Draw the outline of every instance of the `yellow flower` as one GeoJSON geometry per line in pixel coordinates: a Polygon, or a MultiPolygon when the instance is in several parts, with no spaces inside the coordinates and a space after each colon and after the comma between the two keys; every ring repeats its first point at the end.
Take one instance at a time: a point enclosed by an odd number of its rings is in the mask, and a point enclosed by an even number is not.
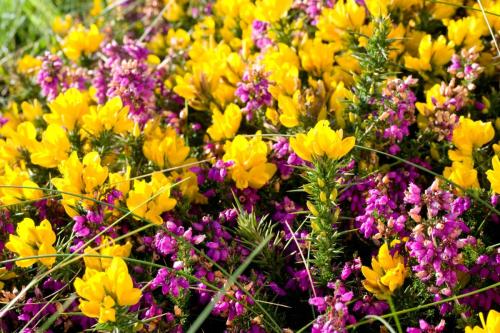
{"type": "Polygon", "coordinates": [[[181,165],[185,161],[189,154],[190,148],[186,146],[183,138],[179,137],[174,129],[169,127],[166,130],[162,137],[149,139],[144,142],[143,149],[144,156],[161,168],[168,167],[173,167],[181,165]]]}
{"type": "Polygon", "coordinates": [[[276,165],[267,162],[267,157],[268,147],[262,140],[262,136],[259,130],[251,140],[247,140],[243,135],[237,135],[233,141],[227,141],[224,146],[225,154],[223,157],[224,162],[231,161],[234,163],[230,169],[232,179],[236,182],[236,186],[240,189],[244,189],[250,187],[258,189],[264,186],[273,176],[277,169],[276,165]]]}
{"type": "Polygon", "coordinates": [[[391,9],[395,9],[397,8],[405,10],[409,10],[412,6],[416,6],[420,7],[424,1],[420,0],[366,0],[365,3],[368,10],[372,16],[386,16],[390,8],[391,9]]]}
{"type": "Polygon", "coordinates": [[[338,159],[344,156],[354,147],[355,141],[354,137],[343,138],[343,133],[342,129],[335,131],[331,129],[327,120],[323,120],[318,122],[314,128],[313,128],[306,134],[301,133],[290,139],[290,146],[298,156],[304,160],[312,162],[314,158],[317,158],[325,155],[331,159],[338,159]]]}
{"type": "Polygon", "coordinates": [[[432,42],[431,35],[425,35],[420,42],[418,49],[418,57],[414,57],[410,55],[405,55],[404,59],[405,61],[405,67],[410,70],[421,71],[431,71],[433,66],[437,69],[449,62],[454,52],[454,44],[451,42],[446,43],[446,39],[444,36],[440,35],[436,41],[432,42]]]}
{"type": "Polygon", "coordinates": [[[84,250],[84,253],[90,256],[84,256],[85,267],[99,271],[104,271],[110,267],[112,260],[111,258],[98,257],[98,255],[116,257],[128,257],[130,254],[132,245],[129,241],[124,245],[114,244],[114,240],[110,238],[105,238],[98,253],[94,248],[88,247],[84,250]]]}
{"type": "Polygon", "coordinates": [[[495,132],[491,122],[474,121],[470,118],[466,118],[462,116],[458,125],[453,131],[452,141],[457,149],[448,151],[449,157],[452,161],[472,160],[473,151],[480,148],[494,138],[495,132]]]}
{"type": "Polygon", "coordinates": [[[391,256],[387,243],[385,243],[380,247],[377,259],[373,256],[372,260],[372,268],[364,266],[362,268],[362,274],[366,279],[362,281],[363,286],[377,298],[383,300],[388,299],[396,289],[400,288],[403,284],[408,272],[404,264],[404,258],[396,251],[394,255],[391,256]]]}
{"type": "Polygon", "coordinates": [[[447,26],[448,32],[448,39],[453,42],[457,46],[462,46],[468,48],[475,46],[479,49],[483,48],[481,37],[488,34],[488,29],[484,22],[484,19],[473,16],[469,16],[456,20],[443,19],[444,26],[447,26]]]}
{"type": "Polygon", "coordinates": [[[34,101],[33,99],[33,103],[30,103],[25,101],[21,103],[22,114],[26,120],[31,121],[35,120],[35,119],[43,114],[43,111],[41,105],[39,101],[35,99],[34,101]]]}
{"type": "Polygon", "coordinates": [[[479,188],[479,184],[477,176],[477,170],[474,169],[471,160],[465,160],[462,162],[457,161],[453,162],[451,167],[445,167],[443,174],[445,178],[456,184],[460,186],[464,189],[474,188],[479,188]]]}
{"type": "Polygon", "coordinates": [[[17,71],[18,73],[27,74],[34,74],[41,68],[42,62],[40,59],[35,58],[28,54],[27,54],[20,59],[17,64],[17,71]]]}
{"type": "Polygon", "coordinates": [[[492,165],[493,169],[486,172],[487,178],[488,180],[491,184],[491,188],[495,194],[500,194],[500,162],[499,157],[495,155],[492,160],[492,165]]]}
{"type": "Polygon", "coordinates": [[[116,321],[116,311],[115,306],[132,306],[139,302],[142,294],[140,289],[133,287],[133,282],[125,262],[121,257],[114,257],[111,262],[110,266],[104,271],[98,271],[91,268],[87,268],[83,278],[77,278],[74,283],[76,293],[81,297],[79,308],[87,317],[98,318],[99,323],[104,323],[108,321],[116,321]]]}
{"type": "Polygon", "coordinates": [[[69,15],[67,15],[63,18],[59,16],[55,17],[52,23],[52,30],[57,34],[61,36],[65,36],[71,27],[72,23],[72,17],[69,15]]]}
{"type": "MultiPolygon", "coordinates": [[[[496,0],[481,0],[482,8],[477,2],[471,3],[473,8],[467,10],[469,16],[476,16],[477,18],[484,19],[483,15],[485,15],[487,20],[491,26],[494,31],[500,31],[500,18],[496,13],[500,13],[500,2],[496,0]],[[484,13],[482,10],[484,7],[484,13]]],[[[454,1],[460,1],[456,0],[454,1]]]]}
{"type": "Polygon", "coordinates": [[[43,194],[42,190],[38,190],[38,185],[31,180],[28,172],[17,167],[13,169],[7,165],[4,168],[3,173],[0,177],[0,184],[12,186],[13,187],[0,187],[0,202],[5,205],[14,204],[27,200],[36,200],[42,198],[43,194]]]}
{"type": "Polygon", "coordinates": [[[102,11],[103,10],[102,5],[102,0],[93,0],[93,5],[90,11],[90,15],[93,16],[98,16],[102,11]]]}
{"type": "Polygon", "coordinates": [[[41,142],[37,143],[36,149],[33,149],[30,156],[32,163],[47,168],[52,168],[57,167],[59,163],[67,159],[70,148],[70,143],[65,130],[60,125],[50,124],[43,133],[41,142]]]}
{"type": "Polygon", "coordinates": [[[347,101],[352,100],[354,96],[352,92],[349,89],[345,88],[344,82],[341,81],[340,83],[332,82],[332,87],[334,90],[330,97],[329,104],[329,109],[335,113],[335,118],[337,123],[339,127],[343,128],[345,127],[344,112],[347,106],[347,101]]]}
{"type": "Polygon", "coordinates": [[[240,108],[232,103],[227,106],[223,115],[219,110],[214,109],[212,116],[212,125],[207,130],[207,132],[214,141],[219,141],[223,139],[230,139],[234,137],[238,130],[241,122],[242,114],[240,108]]]}
{"type": "Polygon", "coordinates": [[[69,131],[73,130],[77,124],[81,122],[83,116],[88,113],[89,109],[88,104],[88,96],[75,88],[71,88],[60,94],[48,105],[51,111],[51,113],[44,115],[44,119],[47,123],[62,126],[69,131]]]}
{"type": "Polygon", "coordinates": [[[130,178],[131,168],[128,164],[125,172],[121,173],[123,172],[110,173],[108,179],[109,177],[109,185],[119,191],[125,197],[129,191],[130,189],[130,178]]]}
{"type": "Polygon", "coordinates": [[[100,105],[96,107],[91,107],[89,113],[82,116],[82,127],[80,131],[82,137],[86,137],[90,135],[96,137],[101,133],[105,131],[113,132],[113,133],[121,135],[131,132],[134,126],[134,122],[128,116],[129,107],[123,105],[121,98],[117,96],[107,101],[105,105],[100,105]]]}
{"type": "MultiPolygon", "coordinates": [[[[7,249],[17,254],[20,258],[25,257],[49,255],[57,253],[53,245],[56,239],[56,236],[49,221],[45,219],[37,227],[31,218],[24,218],[24,220],[17,225],[16,235],[11,234],[9,237],[9,242],[5,245],[7,249]]],[[[44,265],[50,268],[55,262],[55,257],[44,257],[42,258],[35,258],[16,261],[16,265],[20,267],[29,267],[39,261],[44,265]]]]}
{"type": "Polygon", "coordinates": [[[183,196],[190,202],[194,201],[194,202],[199,204],[203,204],[207,203],[207,198],[199,192],[197,176],[194,172],[190,171],[185,171],[180,174],[174,171],[172,173],[170,178],[172,182],[179,182],[178,186],[183,196]]]}
{"type": "Polygon", "coordinates": [[[275,83],[268,88],[273,97],[277,98],[281,94],[292,96],[298,89],[300,84],[299,75],[300,60],[296,53],[292,48],[285,44],[279,42],[277,48],[269,48],[264,56],[263,63],[266,71],[270,73],[269,77],[269,81],[275,83]]]}
{"type": "Polygon", "coordinates": [[[286,14],[291,7],[294,0],[259,0],[256,2],[255,17],[257,20],[273,23],[277,21],[286,14]]]}
{"type": "Polygon", "coordinates": [[[189,53],[190,59],[187,64],[188,70],[183,76],[180,75],[176,76],[176,85],[173,91],[188,100],[191,106],[197,110],[210,110],[214,99],[219,105],[224,106],[234,98],[235,87],[233,87],[224,82],[221,78],[230,75],[231,69],[228,65],[228,61],[232,52],[230,47],[223,42],[216,45],[212,42],[207,43],[199,41],[192,43],[189,53]]]}
{"type": "Polygon", "coordinates": [[[450,0],[445,3],[427,3],[427,6],[429,11],[432,15],[433,18],[438,20],[447,18],[453,16],[456,10],[459,6],[463,5],[463,0],[450,0]]]}
{"type": "Polygon", "coordinates": [[[170,197],[170,192],[172,185],[169,179],[164,176],[163,173],[153,173],[151,182],[147,182],[143,180],[134,180],[134,184],[133,189],[129,191],[126,203],[129,210],[135,215],[134,218],[138,219],[142,218],[155,224],[160,225],[164,222],[163,221],[160,215],[165,212],[173,209],[178,201],[170,197]]]}
{"type": "Polygon", "coordinates": [[[104,38],[104,35],[100,33],[96,25],[92,24],[89,29],[84,28],[80,23],[77,27],[71,30],[65,38],[62,43],[62,48],[64,53],[70,60],[77,61],[82,54],[89,55],[97,51],[100,45],[104,38]]]}
{"type": "Polygon", "coordinates": [[[304,44],[301,47],[299,54],[303,69],[312,73],[317,77],[321,77],[323,73],[331,71],[333,67],[334,58],[334,54],[339,51],[339,44],[331,43],[323,43],[320,38],[306,40],[304,44]]]}
{"type": "Polygon", "coordinates": [[[482,327],[476,326],[472,328],[468,326],[465,329],[465,333],[493,333],[500,332],[500,312],[493,310],[489,310],[487,318],[485,322],[483,313],[479,313],[479,315],[482,327]]]}
{"type": "Polygon", "coordinates": [[[363,24],[366,16],[365,7],[357,4],[355,0],[342,0],[336,2],[333,8],[324,8],[319,16],[317,26],[318,30],[316,36],[324,40],[338,42],[345,32],[349,30],[358,30],[363,24]]]}
{"type": "Polygon", "coordinates": [[[170,45],[173,49],[178,50],[182,50],[187,48],[191,41],[190,36],[188,32],[182,29],[176,29],[178,30],[170,29],[169,30],[166,37],[166,38],[168,45],[170,45]]]}
{"type": "MultiPolygon", "coordinates": [[[[103,185],[106,180],[108,175],[108,171],[107,167],[102,167],[100,158],[98,153],[94,151],[85,155],[81,163],[76,152],[72,152],[69,158],[59,165],[59,170],[64,178],[53,178],[52,182],[58,190],[69,193],[79,195],[83,195],[87,197],[94,197],[99,188],[103,185]]],[[[93,203],[88,200],[83,200],[79,197],[68,194],[62,194],[62,203],[68,215],[73,216],[77,215],[77,211],[74,209],[78,203],[82,203],[86,207],[90,207],[93,203]]]]}
{"type": "Polygon", "coordinates": [[[293,98],[283,95],[278,95],[278,106],[281,113],[279,116],[279,120],[284,126],[288,128],[292,128],[298,126],[299,124],[300,108],[300,104],[298,100],[300,93],[299,91],[296,91],[293,98]]]}
{"type": "Polygon", "coordinates": [[[164,5],[165,3],[166,10],[163,15],[163,16],[167,21],[171,22],[175,22],[179,20],[184,14],[184,11],[181,5],[184,1],[168,0],[164,0],[164,5]]]}
{"type": "Polygon", "coordinates": [[[448,99],[442,95],[441,90],[441,84],[435,84],[429,89],[425,92],[426,96],[426,103],[418,102],[416,103],[416,107],[421,115],[426,116],[432,115],[437,105],[441,105],[448,99]]]}

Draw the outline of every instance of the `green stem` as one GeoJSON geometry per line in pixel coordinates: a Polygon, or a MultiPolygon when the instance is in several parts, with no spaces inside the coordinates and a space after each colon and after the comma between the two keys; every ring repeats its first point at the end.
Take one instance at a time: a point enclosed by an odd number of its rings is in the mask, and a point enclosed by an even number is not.
{"type": "Polygon", "coordinates": [[[389,297],[388,299],[389,307],[390,305],[391,314],[395,315],[394,316],[394,320],[396,324],[398,331],[398,333],[403,333],[401,325],[397,313],[392,297],[389,297]]]}

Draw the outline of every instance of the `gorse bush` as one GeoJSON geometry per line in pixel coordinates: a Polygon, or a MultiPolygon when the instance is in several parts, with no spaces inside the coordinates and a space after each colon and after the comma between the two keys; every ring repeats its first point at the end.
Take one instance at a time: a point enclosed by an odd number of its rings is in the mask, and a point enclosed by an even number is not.
{"type": "Polygon", "coordinates": [[[500,3],[495,1],[350,0],[328,1],[305,0],[127,1],[25,1],[0,1],[5,12],[0,14],[0,262],[0,331],[5,332],[340,332],[500,332],[500,206],[500,124],[499,63],[500,3]]]}

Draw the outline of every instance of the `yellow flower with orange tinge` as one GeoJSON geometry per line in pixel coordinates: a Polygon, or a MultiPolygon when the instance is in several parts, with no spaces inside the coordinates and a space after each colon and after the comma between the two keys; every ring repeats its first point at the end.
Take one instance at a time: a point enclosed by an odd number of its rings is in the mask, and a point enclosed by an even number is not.
{"type": "Polygon", "coordinates": [[[391,256],[387,243],[384,243],[380,248],[377,257],[378,258],[372,257],[372,268],[364,266],[362,268],[362,273],[365,278],[362,282],[363,286],[377,298],[383,300],[389,299],[396,289],[400,288],[404,283],[405,278],[408,274],[408,271],[404,263],[404,259],[397,251],[391,256]]]}
{"type": "Polygon", "coordinates": [[[16,265],[23,268],[30,267],[38,261],[49,268],[53,265],[56,259],[52,254],[56,254],[56,250],[53,246],[56,240],[56,236],[49,221],[45,219],[37,227],[31,218],[23,218],[25,219],[18,224],[16,230],[17,235],[11,234],[8,241],[5,246],[9,250],[17,254],[21,258],[25,257],[44,256],[44,257],[19,260],[16,261],[16,265]]]}
{"type": "Polygon", "coordinates": [[[262,141],[262,136],[260,131],[250,140],[241,135],[236,136],[233,141],[227,141],[224,147],[225,153],[222,159],[226,162],[231,161],[234,163],[230,169],[231,177],[236,183],[237,188],[242,189],[249,187],[256,189],[263,187],[273,176],[277,169],[275,164],[267,162],[268,145],[262,141]]]}
{"type": "Polygon", "coordinates": [[[74,283],[75,290],[80,298],[79,308],[85,316],[98,319],[98,323],[112,322],[116,322],[116,307],[132,306],[138,303],[142,295],[141,290],[133,286],[133,282],[125,262],[121,257],[114,257],[109,266],[103,271],[97,270],[87,267],[83,278],[77,278],[74,283]]]}
{"type": "Polygon", "coordinates": [[[301,133],[290,139],[290,145],[294,152],[301,158],[306,161],[312,162],[315,159],[324,156],[334,160],[339,159],[347,154],[354,147],[355,141],[355,137],[349,137],[343,138],[343,131],[342,129],[335,131],[331,129],[328,120],[323,120],[318,122],[314,128],[313,128],[306,134],[301,133]]]}
{"type": "Polygon", "coordinates": [[[480,321],[482,326],[474,326],[472,329],[469,325],[465,329],[465,333],[495,333],[500,332],[500,312],[495,310],[491,309],[488,313],[486,321],[485,322],[483,313],[479,313],[480,321]]]}

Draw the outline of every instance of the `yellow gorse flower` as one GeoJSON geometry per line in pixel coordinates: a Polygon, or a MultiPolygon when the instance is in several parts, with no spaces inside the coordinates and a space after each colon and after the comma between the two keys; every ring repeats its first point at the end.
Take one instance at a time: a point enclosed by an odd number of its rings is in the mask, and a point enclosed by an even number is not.
{"type": "Polygon", "coordinates": [[[272,23],[277,21],[286,14],[291,7],[294,0],[257,0],[255,5],[256,5],[255,13],[256,17],[255,18],[259,20],[268,22],[272,23]]]}
{"type": "Polygon", "coordinates": [[[493,169],[491,170],[486,171],[487,178],[491,185],[491,188],[495,194],[500,194],[500,161],[497,155],[495,155],[492,160],[492,165],[493,169]]]}
{"type": "Polygon", "coordinates": [[[331,41],[339,41],[346,31],[357,30],[363,25],[366,17],[365,7],[357,4],[355,0],[342,0],[336,2],[333,8],[324,8],[321,13],[318,19],[316,36],[324,40],[331,41]]]}
{"type": "Polygon", "coordinates": [[[335,131],[331,129],[327,120],[323,120],[318,122],[314,128],[313,128],[306,134],[301,133],[290,139],[290,146],[298,156],[304,160],[311,162],[316,158],[327,155],[326,156],[331,159],[339,159],[344,156],[354,147],[355,141],[354,137],[343,138],[343,133],[342,129],[335,131]]]}
{"type": "Polygon", "coordinates": [[[32,163],[47,168],[55,168],[63,161],[67,159],[71,146],[65,130],[60,125],[50,124],[43,133],[41,142],[36,142],[36,145],[31,150],[31,155],[30,155],[32,163]]]}
{"type": "Polygon", "coordinates": [[[38,185],[31,180],[28,172],[17,167],[13,168],[7,165],[4,168],[3,173],[0,177],[0,184],[5,185],[4,187],[0,187],[0,202],[5,205],[14,204],[27,200],[34,200],[42,198],[43,192],[37,189],[38,185]]]}
{"type": "Polygon", "coordinates": [[[86,317],[97,318],[99,323],[104,323],[108,321],[116,322],[116,306],[132,306],[139,302],[142,294],[140,289],[134,288],[132,279],[129,274],[127,266],[124,260],[119,257],[114,257],[109,266],[105,271],[100,271],[87,267],[83,278],[77,278],[74,283],[76,293],[81,297],[79,308],[86,317]]]}
{"type": "Polygon", "coordinates": [[[84,254],[88,255],[90,256],[84,256],[85,267],[99,271],[104,271],[110,267],[112,260],[111,258],[100,258],[96,256],[98,255],[116,257],[128,257],[130,254],[132,245],[129,241],[124,245],[114,244],[114,240],[109,238],[105,238],[98,253],[94,248],[88,247],[84,250],[84,254]],[[91,256],[95,254],[95,257],[91,256]]]}
{"type": "Polygon", "coordinates": [[[168,167],[173,167],[181,165],[185,161],[189,154],[190,148],[186,146],[183,138],[178,136],[175,129],[168,127],[161,135],[157,135],[145,141],[143,145],[143,152],[145,157],[161,168],[168,167]]]}
{"type": "Polygon", "coordinates": [[[142,218],[160,226],[163,222],[161,214],[174,208],[177,202],[176,199],[170,197],[170,192],[172,185],[169,179],[159,172],[153,174],[149,183],[143,180],[134,180],[134,184],[133,189],[128,192],[128,197],[126,201],[126,204],[129,210],[134,214],[134,218],[137,219],[142,218]]]}
{"type": "MultiPolygon", "coordinates": [[[[56,240],[56,236],[49,221],[45,219],[36,227],[33,220],[29,218],[26,218],[18,224],[16,230],[17,235],[9,235],[9,242],[5,245],[7,249],[17,254],[20,258],[55,254],[56,250],[53,246],[56,240]]],[[[38,261],[47,267],[51,267],[55,261],[55,257],[45,257],[41,258],[36,258],[20,260],[16,261],[16,265],[20,267],[30,267],[38,261]]]]}
{"type": "Polygon", "coordinates": [[[467,326],[465,329],[465,333],[495,333],[500,332],[500,312],[493,310],[489,310],[488,315],[485,322],[483,313],[479,313],[479,315],[482,327],[478,326],[473,327],[467,326]]]}
{"type": "Polygon", "coordinates": [[[434,113],[436,104],[443,104],[447,99],[441,92],[441,84],[435,84],[429,89],[425,91],[426,99],[426,103],[418,102],[415,104],[417,109],[422,116],[428,116],[434,113]]]}
{"type": "Polygon", "coordinates": [[[82,137],[92,136],[96,136],[105,131],[113,132],[113,133],[121,135],[131,132],[134,127],[134,121],[128,117],[129,106],[123,106],[121,98],[117,96],[107,101],[104,105],[100,105],[96,107],[91,107],[89,113],[82,116],[82,127],[80,131],[82,137]]]}
{"type": "Polygon", "coordinates": [[[488,30],[486,24],[484,23],[484,19],[478,17],[472,16],[469,16],[456,20],[443,19],[444,26],[447,26],[448,32],[448,39],[453,42],[457,46],[462,46],[468,48],[475,46],[481,49],[483,48],[482,44],[481,37],[488,34],[488,30]]]}
{"type": "Polygon", "coordinates": [[[23,74],[33,74],[35,73],[41,68],[42,62],[40,59],[35,58],[28,54],[24,56],[17,62],[17,72],[23,74]]]}
{"type": "MultiPolygon", "coordinates": [[[[68,159],[62,162],[59,166],[59,170],[64,178],[53,178],[52,183],[60,191],[92,198],[96,196],[95,192],[103,185],[106,180],[108,175],[108,168],[101,166],[101,162],[99,154],[94,151],[85,155],[81,163],[78,157],[77,152],[73,152],[68,159]]],[[[92,206],[92,202],[69,194],[62,194],[62,203],[68,215],[73,216],[77,215],[77,211],[75,211],[76,204],[80,202],[86,207],[92,206]]]]}
{"type": "Polygon", "coordinates": [[[285,95],[278,95],[278,107],[280,111],[279,120],[284,127],[291,128],[298,126],[300,122],[299,121],[301,112],[300,111],[301,107],[299,101],[300,91],[296,91],[293,96],[294,97],[289,97],[285,95]]]}
{"type": "Polygon", "coordinates": [[[364,266],[362,268],[362,273],[365,278],[362,283],[366,290],[374,294],[374,296],[381,300],[388,299],[396,289],[400,288],[403,284],[408,272],[404,264],[404,258],[400,256],[398,252],[393,255],[390,254],[388,245],[385,242],[380,248],[377,257],[378,258],[372,257],[372,268],[364,266]]]}
{"type": "Polygon", "coordinates": [[[453,162],[451,167],[445,167],[443,174],[445,178],[465,189],[476,188],[480,188],[477,176],[477,170],[474,169],[471,160],[465,160],[461,162],[457,161],[453,162]]]}
{"type": "Polygon", "coordinates": [[[233,141],[227,141],[224,147],[225,153],[222,159],[226,162],[231,161],[234,163],[230,169],[232,179],[236,182],[237,188],[242,189],[249,187],[256,189],[263,187],[273,176],[277,169],[276,165],[267,162],[268,145],[262,141],[261,133],[259,130],[252,139],[248,140],[242,135],[236,136],[233,141]]]}
{"type": "Polygon", "coordinates": [[[300,85],[299,74],[300,61],[295,51],[287,45],[283,43],[279,43],[277,47],[269,48],[265,54],[262,62],[266,71],[270,73],[269,77],[269,81],[275,83],[269,87],[269,92],[276,98],[281,94],[292,96],[298,89],[300,85]]]}
{"type": "Polygon", "coordinates": [[[57,34],[61,36],[65,36],[71,27],[72,23],[72,17],[69,15],[67,15],[63,18],[59,16],[55,17],[52,23],[52,30],[57,34]]]}
{"type": "Polygon", "coordinates": [[[88,102],[88,95],[75,88],[71,88],[60,94],[48,105],[51,111],[51,113],[44,115],[44,119],[47,123],[62,126],[69,131],[73,130],[77,124],[81,121],[83,116],[88,113],[89,109],[88,102]]]}
{"type": "Polygon", "coordinates": [[[472,160],[473,151],[480,148],[494,138],[495,132],[491,122],[474,121],[470,118],[466,118],[462,116],[458,125],[453,131],[452,141],[457,149],[448,151],[449,157],[452,161],[457,161],[472,160]]]}
{"type": "Polygon", "coordinates": [[[212,115],[212,124],[207,130],[207,132],[214,141],[219,141],[223,139],[230,139],[234,137],[237,132],[239,128],[242,117],[242,113],[239,107],[235,104],[231,103],[231,104],[227,106],[223,114],[219,111],[215,109],[212,115]]]}
{"type": "Polygon", "coordinates": [[[62,43],[62,47],[63,51],[68,58],[74,61],[78,60],[82,54],[89,55],[97,51],[100,45],[104,38],[104,35],[99,32],[99,30],[95,24],[92,24],[88,30],[83,25],[79,24],[75,28],[71,30],[65,38],[62,43]]]}
{"type": "Polygon", "coordinates": [[[331,43],[323,43],[320,38],[306,40],[299,51],[301,62],[303,69],[314,74],[317,77],[321,77],[325,73],[333,70],[334,54],[339,51],[339,44],[331,43]]]}
{"type": "Polygon", "coordinates": [[[451,42],[446,43],[446,38],[441,35],[433,43],[431,35],[425,35],[421,40],[418,49],[418,57],[414,57],[410,55],[404,56],[405,66],[407,69],[421,72],[424,71],[431,71],[433,67],[439,68],[449,62],[454,52],[454,44],[451,42]]]}

